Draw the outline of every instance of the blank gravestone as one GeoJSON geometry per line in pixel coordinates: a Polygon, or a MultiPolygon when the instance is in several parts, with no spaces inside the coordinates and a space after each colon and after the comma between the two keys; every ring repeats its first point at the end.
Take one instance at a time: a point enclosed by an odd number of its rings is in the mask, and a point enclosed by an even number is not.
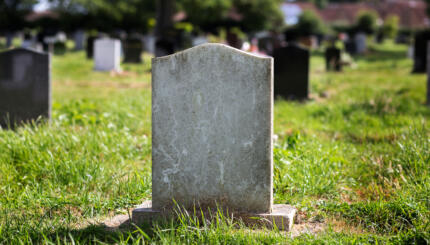
{"type": "Polygon", "coordinates": [[[133,222],[142,223],[171,214],[176,202],[181,207],[191,210],[195,207],[204,210],[220,208],[247,222],[257,222],[252,217],[264,218],[271,226],[273,221],[281,229],[289,229],[292,225],[295,209],[287,205],[273,205],[272,190],[272,177],[273,173],[272,158],[273,102],[273,59],[256,56],[221,44],[204,44],[173,55],[152,59],[152,202],[147,202],[133,211],[133,222]]]}
{"type": "Polygon", "coordinates": [[[326,70],[328,71],[332,70],[336,71],[340,71],[342,70],[341,59],[341,50],[335,47],[330,47],[326,49],[325,54],[326,70]]]}
{"type": "Polygon", "coordinates": [[[51,103],[50,68],[50,59],[48,54],[42,53],[27,49],[20,48],[0,53],[0,125],[3,127],[13,127],[21,123],[35,120],[41,117],[48,119],[50,118],[51,103]]]}
{"type": "Polygon", "coordinates": [[[275,65],[274,69],[275,75],[274,93],[276,97],[281,97],[285,99],[301,100],[308,99],[309,89],[309,59],[310,57],[309,50],[301,47],[294,43],[287,46],[279,48],[274,51],[274,56],[275,65]]]}
{"type": "Polygon", "coordinates": [[[93,68],[97,71],[120,71],[121,42],[119,40],[107,38],[102,38],[96,40],[94,44],[94,61],[95,67],[93,68]]]}

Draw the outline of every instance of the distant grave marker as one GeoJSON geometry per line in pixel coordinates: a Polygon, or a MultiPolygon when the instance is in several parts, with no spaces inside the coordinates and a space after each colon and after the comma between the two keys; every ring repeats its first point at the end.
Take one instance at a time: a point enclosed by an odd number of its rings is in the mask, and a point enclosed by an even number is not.
{"type": "Polygon", "coordinates": [[[137,37],[130,37],[132,38],[127,38],[124,43],[124,63],[142,63],[142,60],[141,55],[143,51],[143,46],[142,39],[137,37]]]}
{"type": "Polygon", "coordinates": [[[74,41],[75,45],[74,49],[78,51],[84,49],[85,37],[85,32],[82,30],[76,30],[74,34],[74,41]]]}
{"type": "Polygon", "coordinates": [[[325,54],[326,70],[328,71],[332,70],[336,71],[340,71],[342,70],[341,57],[341,50],[335,47],[330,47],[326,49],[325,54]]]}
{"type": "Polygon", "coordinates": [[[119,40],[107,38],[102,38],[96,40],[94,44],[94,61],[95,67],[93,68],[97,71],[120,71],[121,42],[119,40]]]}
{"type": "Polygon", "coordinates": [[[354,38],[355,43],[356,47],[356,53],[360,54],[364,54],[367,50],[367,39],[366,34],[362,33],[357,33],[354,38]]]}
{"type": "Polygon", "coordinates": [[[426,72],[427,64],[427,42],[430,41],[430,31],[420,31],[422,32],[418,32],[415,36],[414,47],[414,56],[413,54],[414,60],[413,73],[424,73],[426,72]]]}
{"type": "Polygon", "coordinates": [[[92,59],[94,55],[94,43],[97,38],[97,36],[93,35],[91,35],[87,37],[86,44],[86,55],[87,59],[92,59]]]}
{"type": "Polygon", "coordinates": [[[292,225],[295,209],[287,205],[273,205],[272,188],[273,165],[272,159],[273,101],[273,60],[249,54],[221,44],[204,44],[170,56],[154,58],[152,64],[152,206],[148,201],[140,208],[134,210],[132,218],[134,222],[141,223],[170,214],[176,203],[180,206],[192,211],[194,206],[203,210],[221,208],[250,223],[256,222],[252,217],[259,217],[270,224],[275,223],[281,229],[289,229],[292,225]]]}
{"type": "Polygon", "coordinates": [[[274,92],[275,96],[279,96],[286,99],[303,100],[308,98],[309,94],[309,63],[310,55],[309,50],[301,47],[294,43],[292,43],[286,46],[274,50],[274,58],[275,64],[274,69],[275,75],[274,92]]]}
{"type": "Polygon", "coordinates": [[[3,127],[14,126],[23,122],[28,122],[42,117],[48,119],[50,118],[51,102],[50,65],[50,59],[48,54],[38,52],[28,49],[19,48],[19,49],[10,50],[0,53],[0,125],[3,127]]]}

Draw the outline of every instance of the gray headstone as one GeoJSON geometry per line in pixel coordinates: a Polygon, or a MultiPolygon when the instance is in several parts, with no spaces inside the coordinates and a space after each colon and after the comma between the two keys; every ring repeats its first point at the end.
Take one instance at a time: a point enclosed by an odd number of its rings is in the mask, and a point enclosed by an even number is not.
{"type": "Polygon", "coordinates": [[[82,50],[84,49],[85,39],[85,32],[82,30],[77,30],[74,34],[75,51],[76,50],[82,50]]]}
{"type": "Polygon", "coordinates": [[[354,38],[356,46],[356,52],[359,54],[363,54],[367,49],[367,45],[366,34],[362,33],[357,33],[354,38]]]}
{"type": "Polygon", "coordinates": [[[152,112],[153,202],[153,208],[160,210],[174,206],[173,199],[185,208],[191,208],[195,205],[202,207],[216,208],[217,204],[231,211],[262,212],[270,212],[272,205],[272,136],[273,90],[273,60],[252,55],[221,44],[205,44],[170,56],[153,59],[152,112]]]}
{"type": "Polygon", "coordinates": [[[274,91],[275,97],[281,97],[285,99],[302,100],[309,98],[309,70],[310,54],[309,50],[301,47],[294,43],[292,43],[287,46],[275,49],[274,54],[275,67],[274,68],[275,76],[274,91]]]}
{"type": "Polygon", "coordinates": [[[2,127],[11,126],[21,123],[37,119],[41,116],[48,119],[50,118],[51,102],[50,67],[50,59],[48,54],[42,53],[27,49],[20,48],[0,53],[0,123],[2,127]]]}

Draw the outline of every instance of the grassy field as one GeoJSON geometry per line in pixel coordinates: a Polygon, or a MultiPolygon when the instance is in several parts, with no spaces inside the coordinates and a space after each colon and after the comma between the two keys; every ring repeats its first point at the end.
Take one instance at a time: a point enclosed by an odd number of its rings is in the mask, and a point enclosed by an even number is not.
{"type": "Polygon", "coordinates": [[[304,103],[275,101],[275,132],[279,137],[274,148],[274,202],[292,204],[300,210],[294,233],[249,229],[222,218],[217,222],[198,224],[192,219],[185,218],[178,222],[130,230],[109,231],[100,223],[107,218],[119,214],[127,214],[131,207],[151,198],[151,124],[150,57],[146,55],[144,65],[123,65],[123,75],[94,72],[92,62],[85,59],[84,52],[71,52],[64,56],[54,56],[52,63],[53,89],[53,117],[51,123],[22,127],[15,131],[0,130],[0,244],[88,244],[171,243],[212,244],[270,244],[274,243],[309,244],[430,244],[430,109],[425,106],[426,75],[410,74],[412,62],[406,58],[406,47],[388,43],[381,46],[373,46],[369,54],[355,59],[357,66],[348,68],[342,73],[325,73],[322,53],[316,52],[312,55],[311,68],[312,101],[304,103]],[[307,229],[320,232],[299,232],[307,229]]]}

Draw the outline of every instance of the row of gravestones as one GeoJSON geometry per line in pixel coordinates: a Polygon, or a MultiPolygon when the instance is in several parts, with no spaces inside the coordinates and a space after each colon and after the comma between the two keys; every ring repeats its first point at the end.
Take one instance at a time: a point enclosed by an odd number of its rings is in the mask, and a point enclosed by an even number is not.
{"type": "MultiPolygon", "coordinates": [[[[46,54],[35,52],[25,49],[9,50],[1,54],[0,57],[1,66],[0,83],[1,88],[0,93],[5,93],[1,97],[1,114],[8,113],[11,124],[22,121],[26,121],[30,119],[35,119],[39,116],[48,116],[50,107],[49,92],[50,85],[49,80],[49,56],[46,54]]],[[[275,79],[274,96],[289,99],[303,100],[308,98],[309,92],[309,64],[310,54],[308,50],[301,47],[295,43],[290,43],[289,45],[279,48],[274,51],[275,68],[275,79]]],[[[99,71],[109,71],[114,70],[119,71],[120,44],[119,40],[102,38],[95,41],[94,68],[99,71]]],[[[333,67],[337,70],[340,66],[340,50],[335,48],[328,48],[326,54],[327,68],[333,67]]],[[[3,118],[2,124],[4,128],[6,122],[3,118]]]]}
{"type": "MultiPolygon", "coordinates": [[[[152,62],[152,112],[153,200],[134,210],[132,218],[135,223],[142,223],[171,215],[175,203],[184,208],[191,209],[196,206],[204,211],[209,210],[221,209],[248,223],[257,223],[270,226],[276,225],[280,229],[288,230],[292,226],[296,209],[288,205],[273,205],[273,162],[272,158],[273,110],[273,59],[254,55],[220,44],[205,44],[170,56],[154,58],[152,62]]],[[[51,104],[50,55],[26,49],[16,49],[0,53],[0,112],[3,117],[6,113],[11,121],[41,117],[49,118],[51,104]]],[[[301,59],[301,55],[310,55],[299,48],[288,46],[282,51],[294,58],[301,59]]],[[[304,66],[303,71],[308,68],[308,62],[298,61],[304,66]]]]}

